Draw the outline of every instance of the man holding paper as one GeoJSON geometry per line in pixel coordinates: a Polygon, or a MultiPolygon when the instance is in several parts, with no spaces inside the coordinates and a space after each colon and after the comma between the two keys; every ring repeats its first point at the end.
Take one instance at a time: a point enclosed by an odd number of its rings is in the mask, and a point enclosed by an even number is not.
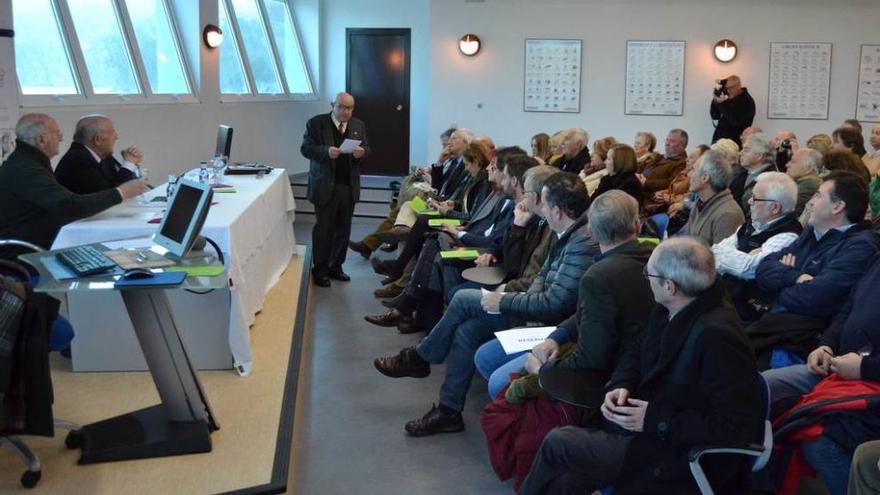
{"type": "Polygon", "coordinates": [[[312,276],[314,284],[324,287],[330,286],[330,278],[346,282],[351,278],[342,270],[350,234],[353,211],[360,194],[360,177],[358,163],[369,151],[364,122],[352,117],[354,106],[354,96],[341,91],[332,103],[330,113],[317,115],[308,121],[301,148],[302,155],[310,160],[307,195],[308,200],[314,204],[316,220],[312,235],[313,259],[312,276]]]}

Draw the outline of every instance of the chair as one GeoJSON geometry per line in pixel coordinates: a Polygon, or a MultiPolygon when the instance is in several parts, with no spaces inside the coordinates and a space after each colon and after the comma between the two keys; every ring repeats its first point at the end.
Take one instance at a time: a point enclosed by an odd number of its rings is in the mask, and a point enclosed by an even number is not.
{"type": "Polygon", "coordinates": [[[770,458],[773,446],[773,432],[770,417],[770,393],[769,388],[763,376],[759,372],[757,382],[765,409],[764,427],[760,438],[756,438],[757,442],[749,445],[733,446],[700,446],[692,448],[689,454],[689,467],[702,495],[710,495],[714,492],[699,462],[702,456],[713,454],[740,454],[755,458],[750,469],[754,472],[760,471],[766,465],[770,458]]]}
{"type": "MultiPolygon", "coordinates": [[[[39,459],[25,442],[17,435],[0,435],[0,445],[7,444],[20,456],[27,467],[20,480],[23,487],[28,488],[34,488],[41,478],[41,464],[39,459]]],[[[8,246],[18,247],[38,252],[44,250],[38,246],[23,241],[11,240],[0,240],[0,248],[8,246]]],[[[24,268],[13,263],[8,265],[4,263],[4,267],[15,272],[15,276],[22,278],[24,282],[29,282],[30,276],[24,268]]],[[[77,431],[82,427],[73,423],[55,418],[54,423],[55,427],[69,430],[73,432],[77,431]]],[[[75,447],[76,437],[75,435],[66,441],[67,446],[71,448],[75,447]]]]}

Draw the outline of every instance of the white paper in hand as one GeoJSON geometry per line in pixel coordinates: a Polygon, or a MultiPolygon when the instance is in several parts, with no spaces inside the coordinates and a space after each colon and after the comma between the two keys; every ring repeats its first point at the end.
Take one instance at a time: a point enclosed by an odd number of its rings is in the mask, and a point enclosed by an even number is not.
{"type": "Polygon", "coordinates": [[[495,335],[504,350],[508,355],[524,351],[529,351],[536,345],[546,340],[549,336],[558,327],[552,326],[545,327],[537,327],[517,328],[496,332],[495,335]]]}
{"type": "Polygon", "coordinates": [[[350,154],[361,144],[361,140],[345,139],[339,147],[341,153],[346,154],[350,154]]]}

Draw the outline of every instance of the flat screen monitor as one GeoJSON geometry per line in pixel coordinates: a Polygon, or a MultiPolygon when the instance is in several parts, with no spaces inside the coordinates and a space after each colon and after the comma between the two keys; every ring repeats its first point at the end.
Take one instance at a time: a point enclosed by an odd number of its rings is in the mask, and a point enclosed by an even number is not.
{"type": "Polygon", "coordinates": [[[214,156],[221,156],[228,162],[231,150],[231,144],[233,133],[233,129],[226,125],[220,125],[218,129],[215,154],[214,156]]]}
{"type": "Polygon", "coordinates": [[[201,231],[210,208],[213,192],[210,185],[186,179],[180,179],[177,189],[154,238],[154,243],[167,250],[166,256],[181,258],[187,254],[201,231]]]}

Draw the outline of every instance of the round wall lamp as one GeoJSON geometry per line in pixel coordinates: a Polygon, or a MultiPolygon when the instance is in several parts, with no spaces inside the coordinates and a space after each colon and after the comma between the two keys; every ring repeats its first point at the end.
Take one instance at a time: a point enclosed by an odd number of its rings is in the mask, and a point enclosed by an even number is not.
{"type": "Polygon", "coordinates": [[[212,24],[208,24],[204,27],[203,34],[203,38],[205,45],[209,48],[213,49],[218,47],[222,44],[223,40],[223,34],[222,30],[217,26],[212,24]]]}
{"type": "Polygon", "coordinates": [[[481,41],[479,37],[474,34],[466,34],[460,38],[459,43],[459,50],[463,55],[468,56],[475,56],[479,51],[481,47],[481,41]]]}
{"type": "Polygon", "coordinates": [[[731,62],[736,57],[738,49],[736,43],[729,39],[722,39],[715,44],[714,49],[714,55],[717,60],[723,63],[731,62]]]}

